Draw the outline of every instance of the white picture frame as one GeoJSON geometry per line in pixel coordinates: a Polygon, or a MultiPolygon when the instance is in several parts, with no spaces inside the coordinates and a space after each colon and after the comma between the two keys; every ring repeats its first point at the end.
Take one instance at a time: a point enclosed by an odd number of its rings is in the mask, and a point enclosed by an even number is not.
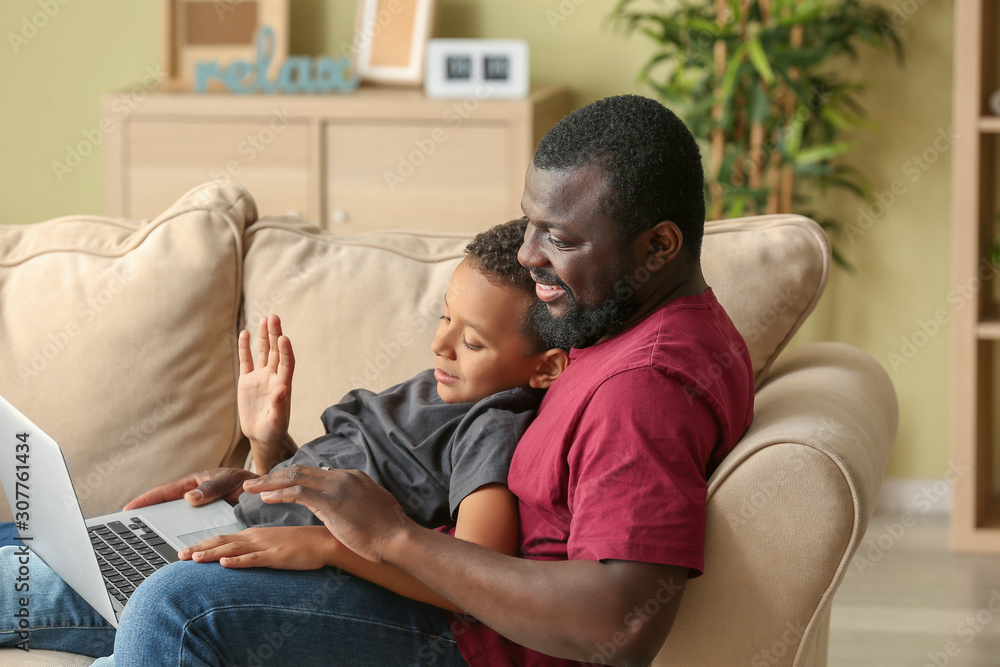
{"type": "Polygon", "coordinates": [[[354,40],[355,71],[362,81],[374,83],[420,85],[423,81],[426,47],[432,33],[436,6],[436,0],[359,0],[354,40]]]}

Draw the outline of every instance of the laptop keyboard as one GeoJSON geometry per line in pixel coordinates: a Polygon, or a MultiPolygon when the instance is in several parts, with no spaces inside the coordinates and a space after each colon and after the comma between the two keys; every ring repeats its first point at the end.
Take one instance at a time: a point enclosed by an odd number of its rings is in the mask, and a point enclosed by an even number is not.
{"type": "Polygon", "coordinates": [[[178,560],[175,550],[159,535],[138,518],[131,518],[126,525],[118,520],[89,527],[89,534],[109,593],[124,605],[137,586],[154,572],[170,562],[178,560]]]}

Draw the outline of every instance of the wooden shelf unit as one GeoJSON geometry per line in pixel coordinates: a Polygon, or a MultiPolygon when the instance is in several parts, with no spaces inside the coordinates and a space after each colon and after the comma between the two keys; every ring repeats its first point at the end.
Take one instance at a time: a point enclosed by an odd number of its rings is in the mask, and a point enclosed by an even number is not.
{"type": "Polygon", "coordinates": [[[519,215],[525,172],[538,142],[547,130],[572,109],[569,90],[558,86],[537,86],[526,99],[429,99],[418,89],[365,87],[345,95],[262,95],[201,94],[156,91],[138,100],[128,91],[105,98],[105,119],[110,123],[105,142],[105,199],[107,215],[141,219],[156,216],[187,190],[209,180],[233,180],[244,185],[255,198],[261,215],[298,215],[333,232],[360,233],[394,229],[473,233],[519,215]]]}
{"type": "Polygon", "coordinates": [[[957,551],[1000,553],[1000,498],[997,491],[999,421],[994,417],[999,395],[995,387],[1000,345],[1000,315],[997,304],[996,267],[991,265],[992,247],[996,239],[1000,171],[997,167],[997,144],[1000,140],[1000,119],[989,110],[989,96],[1000,87],[997,77],[999,0],[961,0],[955,3],[954,123],[952,252],[953,286],[971,296],[956,304],[953,310],[952,469],[958,471],[954,476],[950,546],[957,551]]]}

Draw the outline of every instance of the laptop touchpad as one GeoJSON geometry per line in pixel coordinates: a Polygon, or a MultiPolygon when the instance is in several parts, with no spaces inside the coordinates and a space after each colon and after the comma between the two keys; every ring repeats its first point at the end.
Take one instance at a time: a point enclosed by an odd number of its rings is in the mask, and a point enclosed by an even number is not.
{"type": "Polygon", "coordinates": [[[213,527],[208,529],[184,534],[177,536],[178,540],[188,547],[193,546],[210,537],[217,535],[233,533],[243,530],[244,526],[238,523],[228,525],[219,527],[213,527]]]}

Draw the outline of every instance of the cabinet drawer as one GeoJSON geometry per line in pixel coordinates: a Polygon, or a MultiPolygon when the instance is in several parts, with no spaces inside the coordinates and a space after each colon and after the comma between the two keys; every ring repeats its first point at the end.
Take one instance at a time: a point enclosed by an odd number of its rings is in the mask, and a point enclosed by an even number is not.
{"type": "Polygon", "coordinates": [[[294,211],[306,216],[309,210],[309,132],[307,126],[291,123],[277,116],[255,120],[199,119],[195,120],[172,119],[168,122],[145,119],[126,124],[125,140],[129,166],[124,178],[124,215],[128,217],[147,218],[157,215],[173,203],[180,194],[206,181],[231,179],[244,185],[254,197],[261,215],[282,215],[294,211]]]}
{"type": "Polygon", "coordinates": [[[396,121],[342,122],[328,124],[325,131],[325,226],[333,231],[347,233],[393,229],[466,232],[475,232],[520,215],[521,182],[512,183],[511,174],[527,169],[525,140],[505,122],[469,122],[450,127],[439,120],[435,122],[396,121]]]}

